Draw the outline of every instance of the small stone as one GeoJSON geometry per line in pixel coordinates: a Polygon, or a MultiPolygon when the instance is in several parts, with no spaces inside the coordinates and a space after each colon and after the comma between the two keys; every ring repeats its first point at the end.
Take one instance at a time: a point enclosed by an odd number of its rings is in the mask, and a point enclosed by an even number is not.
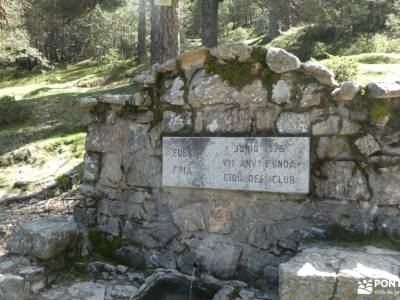
{"type": "Polygon", "coordinates": [[[321,104],[321,100],[323,96],[323,93],[324,87],[318,84],[311,84],[307,85],[303,92],[302,97],[300,102],[300,106],[303,108],[311,107],[313,106],[317,106],[321,104]]]}
{"type": "Polygon", "coordinates": [[[313,125],[312,131],[313,135],[330,135],[337,134],[339,131],[339,124],[340,118],[336,116],[330,116],[328,119],[322,122],[313,125]]]}
{"type": "Polygon", "coordinates": [[[300,69],[301,65],[301,61],[294,55],[290,53],[283,49],[277,48],[269,48],[266,57],[266,61],[269,67],[273,72],[278,73],[283,73],[300,69]]]}
{"type": "Polygon", "coordinates": [[[355,122],[348,119],[342,119],[342,127],[340,131],[340,135],[349,135],[358,134],[361,130],[362,129],[361,125],[355,122]]]}
{"type": "Polygon", "coordinates": [[[337,85],[337,81],[335,79],[335,75],[327,68],[323,65],[315,62],[309,61],[310,62],[303,63],[301,67],[301,71],[302,70],[304,74],[313,76],[315,78],[321,83],[330,86],[335,86],[337,85]]]}
{"type": "Polygon", "coordinates": [[[287,104],[291,102],[292,88],[292,82],[288,80],[280,80],[275,84],[273,85],[272,96],[272,102],[279,104],[283,104],[287,103],[287,104]]]}
{"type": "Polygon", "coordinates": [[[370,134],[356,140],[355,144],[360,152],[367,157],[372,155],[380,151],[381,149],[380,145],[378,143],[374,137],[370,134]]]}
{"type": "Polygon", "coordinates": [[[191,118],[191,114],[192,113],[188,112],[181,114],[179,114],[175,112],[170,111],[166,111],[163,115],[162,128],[163,132],[174,133],[172,132],[177,132],[183,129],[187,126],[190,126],[192,122],[191,118]]]}
{"type": "Polygon", "coordinates": [[[311,125],[312,119],[311,114],[307,113],[296,113],[286,112],[281,114],[278,118],[276,126],[279,133],[284,134],[297,134],[308,133],[311,125]]]}
{"type": "Polygon", "coordinates": [[[367,86],[368,91],[368,95],[372,97],[373,98],[380,99],[384,99],[395,98],[400,97],[400,82],[377,82],[373,83],[369,83],[367,86]]]}
{"type": "Polygon", "coordinates": [[[116,268],[119,273],[124,274],[127,272],[128,268],[127,266],[121,265],[117,265],[117,266],[116,268]]]}
{"type": "Polygon", "coordinates": [[[342,83],[331,93],[331,95],[335,101],[350,101],[354,99],[356,95],[360,92],[361,88],[362,88],[361,85],[356,82],[351,81],[347,81],[342,83]]]}
{"type": "Polygon", "coordinates": [[[181,78],[177,77],[173,82],[171,88],[166,91],[161,97],[161,102],[170,103],[168,104],[180,106],[184,105],[184,92],[185,94],[184,88],[185,84],[183,80],[181,78]]]}

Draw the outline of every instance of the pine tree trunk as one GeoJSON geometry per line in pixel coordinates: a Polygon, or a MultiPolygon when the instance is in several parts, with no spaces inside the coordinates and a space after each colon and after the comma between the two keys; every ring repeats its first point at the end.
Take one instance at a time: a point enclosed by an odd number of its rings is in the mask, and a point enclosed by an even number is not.
{"type": "Polygon", "coordinates": [[[269,11],[268,26],[267,34],[268,38],[273,39],[280,35],[280,21],[276,13],[272,11],[269,11]]]}
{"type": "Polygon", "coordinates": [[[219,0],[202,0],[202,42],[203,46],[210,48],[218,46],[218,10],[219,0]]]}
{"type": "Polygon", "coordinates": [[[147,58],[146,47],[146,0],[139,0],[138,13],[139,18],[138,23],[138,60],[139,64],[143,64],[146,63],[147,58]]]}
{"type": "Polygon", "coordinates": [[[179,54],[180,42],[179,23],[178,0],[173,0],[172,7],[164,6],[158,7],[154,5],[154,0],[152,2],[152,19],[151,42],[151,55],[152,63],[162,62],[175,57],[179,54]]]}

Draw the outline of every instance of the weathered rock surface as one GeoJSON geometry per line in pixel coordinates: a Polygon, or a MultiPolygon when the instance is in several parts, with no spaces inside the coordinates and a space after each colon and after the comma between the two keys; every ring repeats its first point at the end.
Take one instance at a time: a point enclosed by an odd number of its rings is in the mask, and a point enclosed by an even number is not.
{"type": "MultiPolygon", "coordinates": [[[[312,299],[324,300],[337,299],[345,300],[356,299],[360,297],[357,293],[358,287],[358,282],[364,280],[382,279],[399,281],[400,261],[400,253],[371,247],[353,248],[325,247],[321,246],[305,249],[299,254],[288,262],[280,265],[280,297],[283,300],[312,299]]],[[[396,296],[392,297],[385,295],[373,294],[373,299],[395,299],[396,296]]],[[[378,289],[373,287],[373,291],[378,289]]]]}
{"type": "Polygon", "coordinates": [[[324,86],[317,84],[313,83],[306,86],[303,91],[302,96],[300,103],[301,107],[305,108],[320,105],[323,97],[324,86]]]}
{"type": "Polygon", "coordinates": [[[327,162],[322,165],[321,170],[322,175],[326,177],[326,179],[317,179],[317,193],[320,197],[324,198],[348,200],[369,200],[370,194],[366,178],[357,167],[355,162],[350,161],[339,161],[335,162],[327,162]]]}
{"type": "Polygon", "coordinates": [[[181,78],[177,77],[173,82],[171,88],[166,91],[162,96],[160,100],[163,102],[168,103],[174,105],[181,106],[185,104],[184,97],[184,92],[185,94],[184,88],[185,84],[183,80],[181,78]]]}
{"type": "Polygon", "coordinates": [[[272,95],[272,102],[273,102],[277,104],[289,104],[291,101],[292,92],[293,86],[293,82],[290,80],[279,80],[274,86],[273,84],[272,95]]]}
{"type": "Polygon", "coordinates": [[[356,82],[351,81],[347,81],[342,83],[331,93],[331,96],[337,101],[350,101],[354,99],[357,94],[361,91],[361,85],[356,82]]]}
{"type": "Polygon", "coordinates": [[[202,70],[195,74],[189,87],[188,102],[194,107],[198,107],[210,105],[225,104],[235,104],[239,103],[241,104],[262,103],[266,102],[268,93],[264,88],[260,80],[256,80],[251,84],[244,87],[239,91],[234,87],[229,86],[229,84],[221,79],[219,75],[209,75],[206,71],[202,70]]]}
{"type": "Polygon", "coordinates": [[[367,85],[368,93],[372,98],[381,99],[386,99],[400,97],[400,83],[398,82],[378,82],[374,83],[371,83],[367,85]]]}
{"type": "Polygon", "coordinates": [[[312,121],[312,117],[310,113],[294,113],[286,112],[288,113],[283,113],[278,117],[276,125],[277,129],[279,133],[288,134],[295,134],[308,133],[312,121]]]}
{"type": "Polygon", "coordinates": [[[9,300],[23,300],[28,299],[26,294],[25,291],[25,282],[24,278],[21,277],[16,275],[8,274],[0,274],[0,299],[9,300]]]}
{"type": "Polygon", "coordinates": [[[201,126],[204,131],[212,133],[245,133],[251,131],[252,125],[253,112],[248,109],[235,108],[228,109],[217,109],[212,111],[204,112],[201,116],[202,119],[195,121],[198,122],[197,126],[201,126]]]}
{"type": "Polygon", "coordinates": [[[316,123],[318,124],[313,125],[312,129],[313,135],[330,135],[337,134],[339,131],[339,126],[340,118],[336,116],[330,116],[328,119],[322,122],[316,123]]]}
{"type": "Polygon", "coordinates": [[[266,61],[268,65],[271,70],[277,73],[283,73],[300,69],[301,65],[301,61],[297,57],[283,49],[277,48],[269,48],[266,57],[266,61]]]}
{"type": "Polygon", "coordinates": [[[210,49],[210,54],[218,59],[224,60],[227,61],[231,61],[236,59],[240,62],[244,62],[249,60],[251,57],[253,48],[243,43],[238,43],[236,44],[221,45],[217,47],[215,47],[210,49]]]}
{"type": "Polygon", "coordinates": [[[79,234],[77,224],[69,217],[51,217],[46,219],[40,219],[27,222],[17,226],[14,230],[9,240],[8,248],[11,253],[30,256],[44,260],[51,259],[63,254],[68,249],[73,249],[79,234]]]}
{"type": "Polygon", "coordinates": [[[315,62],[309,61],[310,62],[303,63],[301,67],[301,70],[307,75],[313,76],[314,77],[321,83],[330,86],[336,86],[337,84],[336,80],[335,79],[335,75],[327,68],[321,64],[315,62]]]}
{"type": "Polygon", "coordinates": [[[276,109],[268,108],[257,108],[255,114],[255,118],[256,120],[255,125],[256,129],[258,132],[263,131],[267,132],[273,130],[278,115],[278,111],[276,109]]]}
{"type": "Polygon", "coordinates": [[[334,136],[332,137],[320,137],[317,150],[317,154],[320,159],[326,159],[328,158],[342,160],[349,160],[354,159],[355,156],[353,155],[351,147],[349,143],[346,138],[334,136]]]}
{"type": "Polygon", "coordinates": [[[180,260],[179,258],[180,267],[184,272],[190,274],[193,268],[193,264],[197,263],[202,271],[211,273],[215,277],[223,279],[229,279],[233,278],[239,263],[240,256],[242,251],[240,247],[222,241],[218,238],[209,237],[204,239],[195,238],[191,238],[184,240],[184,244],[188,247],[188,251],[181,255],[180,260]]]}
{"type": "Polygon", "coordinates": [[[398,205],[400,202],[400,170],[399,166],[395,166],[391,167],[386,167],[375,170],[371,168],[368,172],[369,180],[373,196],[372,201],[379,204],[384,205],[398,205]]]}
{"type": "Polygon", "coordinates": [[[206,58],[209,52],[209,49],[205,48],[200,48],[200,49],[190,52],[185,52],[181,54],[180,55],[177,59],[178,62],[181,68],[184,72],[187,80],[191,80],[195,72],[203,67],[206,58]]]}
{"type": "Polygon", "coordinates": [[[190,112],[188,112],[180,114],[175,112],[169,111],[165,111],[163,115],[162,128],[163,132],[171,133],[176,132],[177,132],[183,129],[187,126],[191,126],[192,122],[192,116],[190,112]]]}
{"type": "Polygon", "coordinates": [[[355,141],[355,144],[360,152],[361,153],[367,157],[372,155],[380,151],[381,149],[380,145],[378,143],[374,137],[370,134],[360,138],[355,141]]]}

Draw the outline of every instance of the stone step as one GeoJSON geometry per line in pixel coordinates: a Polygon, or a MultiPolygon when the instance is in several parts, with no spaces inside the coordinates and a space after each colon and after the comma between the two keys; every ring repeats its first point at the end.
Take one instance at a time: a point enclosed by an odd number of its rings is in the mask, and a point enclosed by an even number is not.
{"type": "Polygon", "coordinates": [[[64,216],[55,216],[57,217],[52,217],[28,221],[15,227],[8,242],[8,249],[10,253],[21,255],[28,256],[42,260],[48,260],[59,256],[69,249],[73,249],[78,239],[79,232],[77,223],[70,217],[64,216]]]}

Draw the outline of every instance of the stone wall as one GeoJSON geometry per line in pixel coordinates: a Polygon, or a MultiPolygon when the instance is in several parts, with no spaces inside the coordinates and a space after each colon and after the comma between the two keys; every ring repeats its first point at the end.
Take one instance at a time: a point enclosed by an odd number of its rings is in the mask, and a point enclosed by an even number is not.
{"type": "Polygon", "coordinates": [[[337,83],[331,71],[314,62],[301,63],[298,58],[280,49],[273,48],[268,50],[240,45],[210,49],[201,49],[153,67],[135,78],[142,90],[133,96],[125,95],[102,95],[81,99],[82,106],[88,109],[88,132],[84,169],[84,182],[80,188],[83,197],[75,211],[75,219],[92,230],[93,246],[105,250],[99,241],[108,241],[111,253],[137,267],[147,266],[175,268],[190,274],[195,263],[200,265],[201,271],[222,279],[235,278],[256,283],[261,287],[278,284],[278,265],[288,260],[303,241],[313,239],[319,240],[330,239],[338,232],[357,236],[380,235],[400,244],[400,82],[372,83],[364,87],[354,82],[337,83]],[[305,136],[311,138],[311,180],[310,193],[305,195],[162,187],[162,136],[305,136]]]}

